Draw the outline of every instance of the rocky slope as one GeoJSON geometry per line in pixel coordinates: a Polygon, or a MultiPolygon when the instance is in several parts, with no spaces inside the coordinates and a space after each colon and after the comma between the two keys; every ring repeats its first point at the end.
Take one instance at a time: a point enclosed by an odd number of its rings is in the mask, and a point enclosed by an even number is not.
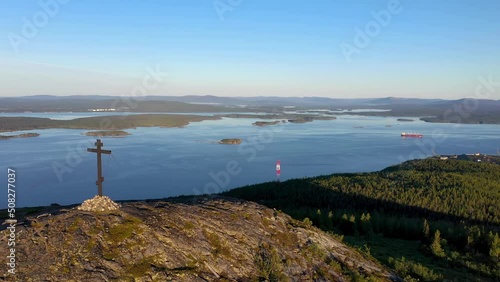
{"type": "MultiPolygon", "coordinates": [[[[49,216],[27,218],[23,224],[16,226],[16,239],[17,271],[15,275],[1,273],[0,281],[266,281],[350,281],[364,277],[372,279],[366,281],[387,281],[396,279],[387,269],[346,246],[333,236],[313,227],[307,222],[299,222],[280,212],[251,202],[221,197],[185,197],[165,200],[122,203],[118,209],[101,212],[63,208],[49,216]]],[[[4,249],[7,245],[7,230],[1,230],[0,235],[0,244],[4,249]]],[[[6,265],[6,257],[1,255],[0,265],[6,265]]]]}

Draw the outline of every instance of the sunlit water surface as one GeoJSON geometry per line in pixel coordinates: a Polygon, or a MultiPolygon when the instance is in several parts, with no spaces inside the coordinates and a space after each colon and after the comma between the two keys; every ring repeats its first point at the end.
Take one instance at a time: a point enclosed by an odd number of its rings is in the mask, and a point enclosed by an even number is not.
{"type": "MultiPolygon", "coordinates": [[[[417,120],[413,122],[398,122],[396,117],[339,116],[337,120],[317,121],[301,124],[286,123],[278,126],[258,127],[250,125],[258,119],[228,119],[197,122],[183,128],[139,128],[125,130],[132,134],[122,138],[102,138],[105,149],[112,150],[112,155],[103,155],[104,185],[104,194],[116,200],[159,198],[171,196],[218,192],[244,185],[276,180],[275,164],[277,160],[281,160],[281,180],[344,172],[376,171],[405,160],[439,154],[452,154],[473,153],[496,154],[500,146],[500,125],[466,125],[427,123],[417,120]],[[216,142],[224,138],[241,138],[245,141],[240,145],[221,145],[216,142]],[[424,139],[400,138],[400,132],[418,132],[424,134],[424,139]]],[[[0,140],[0,181],[7,188],[7,168],[16,169],[17,206],[47,205],[52,203],[67,204],[78,203],[96,195],[96,153],[87,153],[86,148],[94,146],[95,139],[84,135],[86,130],[49,129],[29,131],[40,133],[40,137],[0,140]]],[[[32,114],[32,116],[64,119],[93,115],[88,113],[32,114]]],[[[7,196],[0,203],[0,208],[7,208],[7,196]]]]}

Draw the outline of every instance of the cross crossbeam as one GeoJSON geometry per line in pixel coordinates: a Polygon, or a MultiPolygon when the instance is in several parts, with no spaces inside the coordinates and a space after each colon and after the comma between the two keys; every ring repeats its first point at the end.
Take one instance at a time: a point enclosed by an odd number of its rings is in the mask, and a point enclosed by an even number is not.
{"type": "Polygon", "coordinates": [[[101,154],[111,154],[111,150],[103,150],[101,149],[104,145],[99,138],[95,143],[96,148],[87,148],[87,151],[90,152],[97,153],[97,179],[96,184],[98,187],[98,195],[102,197],[102,182],[104,181],[104,177],[102,175],[102,169],[101,154]]]}

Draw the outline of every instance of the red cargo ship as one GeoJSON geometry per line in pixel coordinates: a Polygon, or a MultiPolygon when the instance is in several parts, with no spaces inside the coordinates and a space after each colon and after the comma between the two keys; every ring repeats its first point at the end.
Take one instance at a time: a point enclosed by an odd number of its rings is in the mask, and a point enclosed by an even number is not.
{"type": "Polygon", "coordinates": [[[403,132],[402,134],[401,132],[401,137],[407,137],[418,138],[422,138],[423,136],[422,134],[418,133],[407,133],[403,132]]]}

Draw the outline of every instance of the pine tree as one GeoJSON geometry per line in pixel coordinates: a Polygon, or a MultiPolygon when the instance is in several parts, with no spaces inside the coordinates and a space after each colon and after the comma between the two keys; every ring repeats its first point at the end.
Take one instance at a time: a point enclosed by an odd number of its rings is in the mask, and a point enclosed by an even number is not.
{"type": "Polygon", "coordinates": [[[445,257],[445,253],[441,245],[441,241],[440,232],[439,230],[436,230],[433,241],[431,245],[431,249],[432,253],[438,257],[445,257]]]}
{"type": "Polygon", "coordinates": [[[428,239],[430,236],[430,227],[426,219],[424,219],[423,226],[423,232],[424,238],[428,239]]]}
{"type": "Polygon", "coordinates": [[[497,232],[494,234],[490,231],[488,235],[489,251],[489,255],[492,257],[500,258],[500,239],[497,232]]]}

